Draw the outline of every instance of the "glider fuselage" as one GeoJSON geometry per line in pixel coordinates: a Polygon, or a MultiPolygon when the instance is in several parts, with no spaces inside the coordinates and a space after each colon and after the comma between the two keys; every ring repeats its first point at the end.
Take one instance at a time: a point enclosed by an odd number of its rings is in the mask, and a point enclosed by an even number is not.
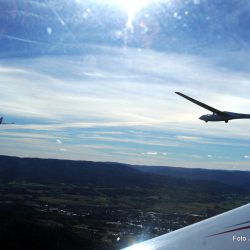
{"type": "Polygon", "coordinates": [[[206,122],[210,121],[211,122],[223,121],[228,122],[229,120],[238,119],[250,119],[250,114],[244,114],[231,112],[225,111],[223,111],[223,115],[215,113],[211,114],[202,115],[199,119],[204,121],[206,122]]]}

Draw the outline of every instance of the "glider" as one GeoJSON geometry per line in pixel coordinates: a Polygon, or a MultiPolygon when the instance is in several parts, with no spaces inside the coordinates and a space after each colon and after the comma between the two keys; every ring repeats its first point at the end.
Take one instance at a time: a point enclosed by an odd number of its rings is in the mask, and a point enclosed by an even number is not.
{"type": "Polygon", "coordinates": [[[212,122],[221,121],[225,121],[227,124],[229,120],[238,119],[250,119],[250,114],[244,114],[231,112],[225,111],[221,111],[210,106],[194,99],[179,92],[175,92],[175,93],[192,102],[212,112],[212,114],[210,114],[202,115],[199,119],[204,121],[206,122],[210,121],[212,122]]]}
{"type": "Polygon", "coordinates": [[[0,125],[15,124],[13,123],[4,123],[3,121],[3,117],[0,117],[0,125]]]}

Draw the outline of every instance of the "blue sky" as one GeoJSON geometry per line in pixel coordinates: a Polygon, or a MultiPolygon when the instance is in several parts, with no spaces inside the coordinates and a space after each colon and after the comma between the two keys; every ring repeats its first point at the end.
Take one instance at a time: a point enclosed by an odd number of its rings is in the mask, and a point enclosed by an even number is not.
{"type": "Polygon", "coordinates": [[[177,96],[174,92],[179,91],[198,99],[219,109],[250,114],[249,33],[250,5],[247,1],[209,1],[203,0],[185,1],[163,0],[144,2],[144,6],[128,16],[128,6],[122,6],[118,0],[106,1],[59,1],[55,0],[39,1],[13,1],[1,2],[4,14],[0,18],[0,85],[1,89],[0,112],[7,122],[15,121],[16,125],[0,126],[0,154],[33,157],[122,162],[134,164],[250,170],[250,128],[248,120],[233,121],[228,123],[204,123],[197,118],[209,112],[177,96]]]}

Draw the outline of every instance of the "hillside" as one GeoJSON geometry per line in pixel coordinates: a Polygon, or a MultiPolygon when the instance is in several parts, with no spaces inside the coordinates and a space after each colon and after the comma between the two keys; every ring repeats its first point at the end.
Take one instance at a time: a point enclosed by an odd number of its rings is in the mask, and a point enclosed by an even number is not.
{"type": "Polygon", "coordinates": [[[146,173],[158,174],[166,176],[176,177],[181,178],[193,180],[201,180],[214,181],[226,184],[240,187],[249,189],[250,187],[250,171],[239,171],[235,170],[231,171],[227,170],[215,170],[195,168],[182,168],[178,167],[146,166],[134,166],[135,169],[142,171],[146,173]]]}
{"type": "Polygon", "coordinates": [[[105,162],[75,161],[47,159],[21,158],[16,157],[0,156],[0,249],[19,250],[25,249],[40,250],[56,249],[61,250],[75,250],[79,249],[94,250],[116,250],[129,245],[134,242],[148,239],[188,225],[249,202],[250,192],[244,186],[230,185],[215,181],[199,180],[174,176],[166,176],[160,172],[152,173],[147,173],[143,167],[137,167],[125,164],[105,162]]]}
{"type": "MultiPolygon", "coordinates": [[[[144,168],[139,166],[136,168],[125,164],[104,162],[78,161],[47,159],[23,158],[4,156],[0,156],[0,180],[2,183],[13,182],[26,182],[46,184],[47,183],[52,184],[61,183],[76,184],[97,187],[118,187],[122,188],[129,187],[135,187],[164,189],[169,193],[190,193],[191,197],[195,196],[192,194],[201,195],[204,191],[204,195],[213,195],[219,192],[220,194],[233,192],[232,193],[244,194],[246,191],[246,187],[234,187],[227,182],[227,185],[220,183],[220,178],[215,183],[216,175],[208,181],[195,180],[195,178],[187,178],[184,173],[179,175],[177,169],[175,175],[167,176],[168,171],[156,171],[153,173],[147,172],[148,169],[152,169],[153,172],[155,168],[144,168]]],[[[211,177],[213,172],[211,171],[211,177]]]]}

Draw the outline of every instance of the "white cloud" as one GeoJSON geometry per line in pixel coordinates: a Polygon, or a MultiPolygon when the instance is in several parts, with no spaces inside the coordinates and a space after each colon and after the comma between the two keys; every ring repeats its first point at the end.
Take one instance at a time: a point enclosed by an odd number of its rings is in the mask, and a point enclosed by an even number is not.
{"type": "Polygon", "coordinates": [[[177,139],[187,141],[194,141],[198,142],[203,141],[203,138],[199,137],[191,136],[186,136],[182,135],[184,136],[176,136],[177,139]]]}
{"type": "MultiPolygon", "coordinates": [[[[91,67],[86,65],[87,60],[84,56],[66,57],[50,57],[23,59],[13,59],[1,64],[0,86],[1,90],[0,106],[4,114],[18,118],[17,125],[1,127],[1,136],[9,139],[9,149],[4,149],[4,153],[18,152],[19,142],[14,143],[13,138],[28,139],[27,144],[32,152],[38,152],[41,156],[49,155],[48,151],[52,148],[58,153],[58,146],[63,143],[63,149],[67,150],[65,156],[78,159],[82,157],[79,144],[86,149],[89,145],[89,156],[84,154],[85,159],[95,158],[99,150],[103,150],[102,155],[97,159],[106,160],[116,159],[118,161],[142,162],[140,151],[146,151],[145,155],[156,155],[155,164],[179,164],[178,153],[166,163],[166,158],[162,152],[166,147],[177,150],[187,147],[201,148],[199,144],[219,146],[227,146],[240,148],[249,147],[250,132],[249,121],[231,121],[227,124],[221,123],[203,123],[197,118],[207,111],[176,95],[174,91],[181,91],[219,109],[240,112],[248,112],[250,102],[247,90],[250,86],[250,74],[246,72],[238,72],[228,68],[218,66],[218,58],[155,52],[147,50],[138,51],[134,49],[127,49],[126,53],[118,49],[108,48],[98,48],[102,53],[95,55],[91,55],[95,62],[91,67]],[[129,154],[132,158],[115,155],[109,157],[111,148],[97,148],[112,145],[117,146],[119,151],[129,154]],[[72,135],[72,131],[94,129],[101,131],[86,135],[77,131],[78,136],[72,135]],[[128,147],[121,150],[120,144],[133,144],[133,148],[145,147],[138,152],[133,152],[128,147]],[[69,140],[80,142],[71,145],[72,149],[66,147],[69,140]],[[35,144],[35,139],[41,139],[43,146],[35,144]],[[55,145],[46,144],[51,139],[55,145]],[[93,145],[94,140],[99,145],[93,145]]],[[[239,157],[245,154],[241,152],[239,157]]]]}
{"type": "Polygon", "coordinates": [[[62,141],[58,139],[56,141],[57,144],[62,144],[62,141]]]}
{"type": "Polygon", "coordinates": [[[158,152],[148,152],[145,154],[153,156],[158,155],[158,152]]]}
{"type": "Polygon", "coordinates": [[[177,89],[221,108],[234,108],[243,112],[250,102],[247,98],[240,97],[240,92],[238,98],[233,97],[235,91],[239,92],[240,85],[244,86],[248,84],[249,75],[244,74],[239,75],[233,72],[227,72],[216,69],[212,63],[196,56],[192,56],[173,54],[163,54],[150,51],[137,52],[136,50],[128,50],[126,56],[120,57],[119,50],[107,49],[111,56],[95,55],[96,64],[92,75],[86,76],[85,64],[81,64],[83,57],[70,58],[70,57],[53,58],[25,59],[27,67],[19,66],[23,63],[21,59],[1,67],[0,85],[4,94],[0,101],[2,109],[7,113],[26,117],[30,116],[63,121],[71,119],[73,123],[83,119],[79,117],[96,119],[101,118],[110,121],[118,120],[129,122],[140,122],[146,124],[159,125],[172,122],[183,122],[202,126],[198,119],[199,115],[206,111],[173,94],[177,89]],[[104,76],[101,80],[95,75],[100,73],[104,76]],[[237,88],[233,87],[237,81],[237,88]],[[199,90],[195,87],[199,85],[199,90]],[[118,70],[117,65],[120,65],[118,70]]]}

